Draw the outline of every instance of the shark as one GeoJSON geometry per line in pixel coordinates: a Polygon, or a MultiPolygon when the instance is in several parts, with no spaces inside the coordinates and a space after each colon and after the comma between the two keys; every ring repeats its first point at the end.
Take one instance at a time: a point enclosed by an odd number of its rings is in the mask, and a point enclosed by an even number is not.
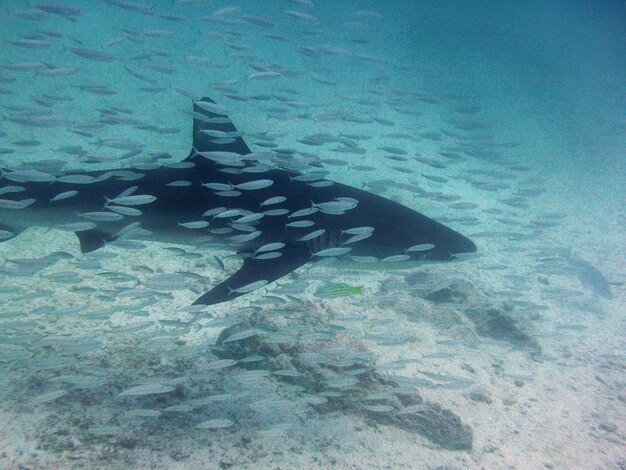
{"type": "Polygon", "coordinates": [[[369,267],[453,260],[478,249],[472,241],[454,230],[402,204],[364,190],[323,178],[325,174],[314,167],[310,170],[295,167],[293,155],[280,155],[273,151],[252,152],[224,109],[208,97],[193,101],[193,132],[191,153],[185,160],[163,164],[143,164],[121,169],[90,171],[85,170],[49,172],[32,168],[0,169],[0,241],[10,240],[31,226],[42,226],[75,232],[83,253],[93,252],[116,240],[130,239],[198,246],[223,246],[234,251],[243,260],[238,270],[197,299],[193,304],[212,305],[231,300],[263,287],[310,262],[345,262],[369,267]]]}

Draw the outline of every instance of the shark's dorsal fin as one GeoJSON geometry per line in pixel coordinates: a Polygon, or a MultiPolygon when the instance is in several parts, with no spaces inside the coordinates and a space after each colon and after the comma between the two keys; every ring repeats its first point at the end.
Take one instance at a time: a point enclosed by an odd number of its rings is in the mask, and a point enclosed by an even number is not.
{"type": "Polygon", "coordinates": [[[187,160],[192,160],[197,163],[203,162],[206,165],[210,160],[198,156],[196,152],[205,152],[216,151],[233,152],[242,155],[250,153],[250,150],[242,138],[237,134],[237,130],[226,114],[226,110],[219,106],[209,98],[205,97],[193,103],[193,148],[191,153],[187,160]],[[221,133],[233,136],[230,138],[226,138],[220,137],[221,133]],[[210,135],[212,130],[215,135],[210,135]]]}
{"type": "Polygon", "coordinates": [[[269,259],[261,259],[247,258],[239,270],[227,279],[196,300],[193,304],[211,305],[231,300],[266,284],[274,281],[284,276],[310,261],[310,254],[307,249],[295,247],[283,249],[281,257],[269,259]]]}

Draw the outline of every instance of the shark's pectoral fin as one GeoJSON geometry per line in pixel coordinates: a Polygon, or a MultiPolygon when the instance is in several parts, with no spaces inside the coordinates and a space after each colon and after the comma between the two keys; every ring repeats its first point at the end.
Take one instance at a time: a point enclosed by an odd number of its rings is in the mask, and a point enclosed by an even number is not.
{"type": "Polygon", "coordinates": [[[11,239],[20,234],[23,230],[6,224],[0,223],[0,242],[6,241],[11,239]]]}
{"type": "Polygon", "coordinates": [[[196,300],[194,304],[212,305],[233,299],[276,280],[284,276],[310,261],[310,253],[303,249],[293,248],[283,250],[282,255],[276,258],[264,259],[247,258],[239,270],[227,279],[196,300]]]}
{"type": "Polygon", "coordinates": [[[86,230],[88,231],[75,232],[79,240],[82,253],[90,253],[102,247],[105,243],[113,241],[114,237],[101,231],[97,230],[86,230]]]}

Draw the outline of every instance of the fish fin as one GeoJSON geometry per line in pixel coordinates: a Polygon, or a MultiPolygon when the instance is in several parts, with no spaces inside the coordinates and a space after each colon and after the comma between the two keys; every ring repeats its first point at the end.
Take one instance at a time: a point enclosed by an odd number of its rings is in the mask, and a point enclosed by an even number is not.
{"type": "Polygon", "coordinates": [[[113,239],[115,238],[109,235],[104,232],[97,230],[86,230],[88,231],[75,232],[79,240],[82,253],[90,253],[104,246],[105,243],[115,240],[113,239]]]}
{"type": "Polygon", "coordinates": [[[241,268],[227,279],[206,293],[195,301],[194,304],[212,305],[236,298],[244,294],[235,291],[254,282],[265,280],[269,283],[274,281],[288,274],[306,263],[310,260],[310,256],[308,252],[299,248],[284,249],[281,257],[263,260],[249,258],[245,259],[241,268]]]}
{"type": "Polygon", "coordinates": [[[228,152],[233,152],[242,155],[252,152],[241,137],[236,137],[234,142],[225,144],[221,143],[215,143],[214,139],[201,131],[212,130],[224,132],[236,132],[237,130],[233,123],[229,121],[222,123],[206,122],[199,116],[204,116],[209,119],[228,118],[228,116],[206,109],[212,105],[219,111],[219,108],[214,101],[206,97],[204,97],[199,100],[194,102],[193,111],[198,117],[194,116],[193,125],[193,149],[186,161],[191,161],[202,166],[206,166],[212,162],[210,160],[198,155],[197,152],[221,151],[228,152]],[[205,108],[201,107],[205,103],[205,108]]]}
{"type": "Polygon", "coordinates": [[[6,241],[7,241],[15,237],[20,234],[23,230],[19,228],[10,226],[9,225],[0,223],[0,230],[2,231],[9,232],[11,235],[5,238],[0,238],[0,243],[6,241]]]}

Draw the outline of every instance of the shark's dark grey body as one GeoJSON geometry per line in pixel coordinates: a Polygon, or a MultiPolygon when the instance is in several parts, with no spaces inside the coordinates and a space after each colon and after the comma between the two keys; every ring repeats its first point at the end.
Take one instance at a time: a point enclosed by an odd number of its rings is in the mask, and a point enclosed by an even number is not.
{"type": "MultiPolygon", "coordinates": [[[[312,260],[327,258],[316,253],[333,255],[329,248],[351,248],[342,256],[378,258],[405,254],[421,260],[447,260],[456,254],[476,251],[476,247],[470,240],[451,229],[411,209],[376,195],[339,183],[325,183],[298,178],[299,173],[264,166],[252,157],[235,157],[250,155],[250,150],[241,137],[233,133],[229,143],[219,132],[234,133],[236,129],[206,97],[194,104],[193,152],[180,166],[140,170],[118,170],[95,172],[74,172],[70,174],[93,177],[88,183],[65,182],[68,176],[54,175],[51,181],[32,181],[41,177],[4,170],[0,185],[0,229],[5,231],[5,240],[31,226],[41,225],[54,227],[81,222],[96,224],[93,228],[77,232],[83,253],[93,251],[119,236],[185,244],[198,244],[212,239],[234,247],[244,258],[243,265],[237,272],[198,299],[196,303],[210,305],[232,299],[285,275],[312,260]],[[142,211],[141,215],[128,215],[117,221],[91,221],[79,215],[90,212],[111,212],[112,203],[104,209],[106,198],[113,199],[125,192],[132,196],[147,195],[157,197],[153,202],[135,205],[117,204],[142,211]],[[316,204],[340,201],[346,204],[346,210],[332,206],[304,216],[293,215],[316,204]],[[346,244],[354,234],[344,231],[360,227],[371,227],[370,235],[358,242],[346,244]],[[205,212],[220,207],[240,210],[239,214],[227,217],[205,212]],[[259,220],[237,224],[237,220],[249,213],[264,214],[259,220]],[[189,228],[179,224],[202,221],[211,223],[207,228],[189,228]],[[202,185],[207,183],[228,185],[231,189],[225,193],[202,185]],[[49,202],[57,195],[69,191],[79,191],[74,197],[49,202]],[[282,203],[261,206],[262,201],[279,196],[286,198],[282,203]],[[255,253],[257,249],[270,243],[280,243],[284,246],[255,253]],[[25,208],[11,208],[12,201],[32,200],[25,208]],[[309,240],[298,241],[306,235],[323,228],[324,233],[309,240]],[[270,180],[272,185],[259,189],[254,189],[258,180],[270,180]],[[303,220],[313,222],[309,227],[285,226],[303,220]],[[2,192],[9,186],[22,186],[22,192],[2,192]],[[428,245],[416,251],[405,251],[416,245],[428,245]],[[224,155],[212,152],[233,152],[224,155]],[[255,238],[241,242],[247,236],[255,238]],[[280,208],[284,214],[275,214],[280,208]]],[[[356,229],[357,235],[368,231],[356,229]]]]}

